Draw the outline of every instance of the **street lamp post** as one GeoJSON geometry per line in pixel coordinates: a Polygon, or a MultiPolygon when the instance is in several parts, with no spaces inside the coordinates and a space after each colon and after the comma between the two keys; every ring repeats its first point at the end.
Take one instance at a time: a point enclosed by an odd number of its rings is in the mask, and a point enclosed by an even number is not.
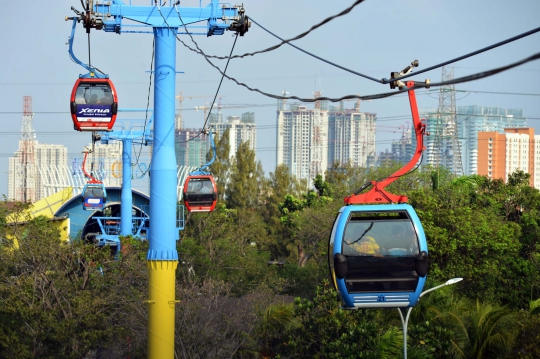
{"type": "MultiPolygon", "coordinates": [[[[397,308],[399,313],[403,328],[403,332],[404,348],[403,350],[404,354],[404,359],[407,359],[407,330],[409,317],[411,312],[414,307],[409,307],[407,311],[405,320],[402,313],[401,308],[397,308]]],[[[435,287],[429,289],[421,293],[419,297],[421,298],[424,295],[432,291],[436,290],[445,286],[454,284],[459,282],[463,280],[463,278],[453,278],[442,284],[435,287]]]]}

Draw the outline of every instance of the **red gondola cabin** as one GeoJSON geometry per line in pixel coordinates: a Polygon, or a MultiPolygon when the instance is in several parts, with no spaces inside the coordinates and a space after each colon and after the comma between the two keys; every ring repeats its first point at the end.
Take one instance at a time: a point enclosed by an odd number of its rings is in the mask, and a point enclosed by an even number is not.
{"type": "Polygon", "coordinates": [[[79,78],[73,88],[71,95],[70,108],[75,130],[80,131],[112,131],[116,118],[118,107],[116,90],[110,79],[106,78],[79,78]]]}
{"type": "Polygon", "coordinates": [[[183,194],[184,204],[189,212],[211,212],[215,209],[217,201],[217,188],[214,180],[211,175],[189,175],[184,184],[183,194]]]}

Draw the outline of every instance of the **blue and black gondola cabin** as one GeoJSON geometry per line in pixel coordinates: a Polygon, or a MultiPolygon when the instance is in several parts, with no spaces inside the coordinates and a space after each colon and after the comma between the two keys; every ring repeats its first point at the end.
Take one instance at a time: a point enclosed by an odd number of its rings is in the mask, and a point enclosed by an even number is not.
{"type": "Polygon", "coordinates": [[[103,210],[106,202],[107,195],[106,190],[104,185],[99,183],[89,183],[84,186],[82,194],[83,209],[90,211],[98,211],[103,210]]]}
{"type": "Polygon", "coordinates": [[[73,88],[70,101],[70,109],[75,130],[80,131],[112,131],[116,119],[118,108],[118,100],[115,88],[111,80],[107,78],[79,78],[73,88]]]}
{"type": "Polygon", "coordinates": [[[429,264],[426,237],[420,221],[414,209],[409,204],[388,204],[386,205],[349,205],[341,208],[334,222],[329,243],[329,263],[332,280],[339,294],[345,309],[372,308],[390,308],[411,307],[416,304],[424,287],[429,264]]]}

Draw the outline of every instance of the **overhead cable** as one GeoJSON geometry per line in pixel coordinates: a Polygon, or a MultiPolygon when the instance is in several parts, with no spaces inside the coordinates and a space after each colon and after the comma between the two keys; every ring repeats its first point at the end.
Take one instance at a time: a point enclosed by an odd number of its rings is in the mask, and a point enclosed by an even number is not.
{"type": "MultiPolygon", "coordinates": [[[[366,0],[356,0],[353,4],[339,13],[329,17],[325,19],[319,23],[314,25],[308,30],[292,38],[286,40],[282,40],[281,43],[265,49],[250,53],[246,53],[242,55],[235,55],[231,57],[210,55],[205,54],[198,46],[198,50],[192,48],[180,40],[179,41],[186,47],[190,50],[194,52],[198,53],[206,57],[206,58],[225,59],[243,58],[249,56],[253,56],[257,54],[268,52],[272,51],[292,41],[300,39],[304,37],[314,30],[335,19],[342,16],[347,14],[355,7],[361,3],[366,0]]],[[[174,6],[179,3],[179,0],[174,6]]],[[[252,19],[250,16],[249,18],[251,21],[252,19]]]]}
{"type": "Polygon", "coordinates": [[[295,45],[290,43],[268,30],[258,23],[250,16],[250,21],[251,21],[270,34],[282,41],[282,43],[286,43],[291,46],[319,60],[327,63],[343,70],[351,73],[365,78],[377,82],[381,82],[381,80],[374,78],[344,67],[335,63],[329,61],[311,53],[295,45]]]}
{"type": "MultiPolygon", "coordinates": [[[[323,100],[334,102],[350,99],[371,100],[384,98],[405,92],[410,89],[402,89],[397,92],[384,93],[364,96],[356,95],[347,95],[339,98],[319,97],[315,99],[302,98],[295,96],[288,97],[271,94],[249,86],[227,75],[217,66],[210,61],[211,56],[206,55],[198,45],[182,20],[180,13],[177,6],[181,1],[177,1],[174,6],[187,34],[188,34],[198,50],[193,49],[186,44],[175,34],[177,40],[190,49],[202,55],[209,64],[220,72],[222,76],[253,92],[257,92],[265,96],[276,99],[295,99],[302,102],[313,102],[323,100]]],[[[431,83],[430,86],[435,87],[471,81],[494,75],[525,63],[539,58],[540,53],[536,54],[519,62],[510,65],[447,81],[436,83],[431,83]]],[[[414,74],[419,74],[474,55],[505,44],[540,31],[540,27],[514,37],[446,62],[428,68],[423,70],[410,73],[400,77],[393,78],[392,82],[412,76],[414,74]]],[[[309,31],[299,35],[296,37],[282,42],[282,44],[302,37],[311,31],[336,17],[341,16],[351,11],[357,5],[365,0],[357,0],[352,6],[312,27],[309,31]]],[[[366,78],[377,82],[386,84],[390,82],[387,79],[377,80],[371,77],[357,73],[366,78]]],[[[162,13],[157,1],[155,1],[157,8],[165,23],[171,29],[162,13]]],[[[222,57],[220,59],[229,59],[237,57],[236,56],[222,57]]],[[[413,89],[423,88],[427,86],[414,86],[413,89]]]]}
{"type": "MultiPolygon", "coordinates": [[[[509,43],[540,31],[540,27],[534,29],[508,39],[486,47],[472,52],[468,54],[444,62],[427,68],[416,72],[415,74],[419,74],[441,67],[464,59],[481,53],[492,49],[509,43]]],[[[410,77],[414,74],[409,74],[390,80],[395,81],[406,78],[410,77]]],[[[381,82],[385,84],[389,83],[390,81],[386,79],[382,79],[381,82]]]]}
{"type": "MultiPolygon", "coordinates": [[[[203,131],[199,135],[192,138],[185,142],[188,142],[200,136],[204,131],[211,114],[211,112],[223,81],[224,76],[229,64],[236,42],[238,38],[238,33],[236,33],[235,39],[232,46],[226,65],[222,73],[222,77],[219,84],[215,95],[209,110],[208,115],[203,125],[203,131]]],[[[191,34],[188,30],[184,22],[181,17],[180,13],[178,10],[177,6],[181,1],[177,1],[174,5],[174,7],[183,26],[186,31],[190,37],[192,41],[201,52],[202,52],[193,38],[191,34]]],[[[160,9],[158,5],[158,9],[162,17],[165,19],[160,9]]]]}
{"type": "MultiPolygon", "coordinates": [[[[414,74],[409,74],[389,80],[384,78],[380,80],[344,67],[338,64],[329,61],[311,53],[293,44],[289,43],[289,40],[284,40],[280,37],[267,29],[250,17],[250,20],[262,29],[278,39],[287,44],[319,60],[351,73],[379,83],[386,84],[390,82],[410,77],[414,74]]],[[[415,74],[420,74],[464,59],[481,53],[506,44],[530,35],[540,31],[540,27],[537,28],[513,37],[464,55],[427,68],[416,72],[415,74]]]]}
{"type": "MultiPolygon", "coordinates": [[[[250,91],[259,93],[270,98],[286,100],[293,99],[303,102],[309,102],[307,103],[323,100],[333,102],[337,102],[349,99],[372,100],[385,98],[397,95],[412,89],[426,88],[426,85],[416,85],[412,88],[404,88],[397,91],[363,96],[357,95],[348,95],[338,98],[321,97],[315,98],[303,98],[295,96],[282,96],[271,94],[255,88],[253,88],[227,75],[223,72],[208,59],[205,58],[208,63],[219,71],[224,76],[238,85],[244,87],[250,91]]],[[[446,81],[430,84],[431,87],[438,87],[446,85],[462,83],[482,79],[510,69],[540,58],[540,52],[529,57],[512,64],[486,71],[446,81]]]]}

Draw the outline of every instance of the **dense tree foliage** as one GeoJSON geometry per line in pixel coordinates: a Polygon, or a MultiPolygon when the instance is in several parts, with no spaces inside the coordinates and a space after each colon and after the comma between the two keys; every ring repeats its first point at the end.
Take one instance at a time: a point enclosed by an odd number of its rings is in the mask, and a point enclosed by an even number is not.
{"type": "MultiPolygon", "coordinates": [[[[217,140],[218,158],[211,168],[221,193],[215,212],[189,214],[177,248],[181,259],[177,270],[176,355],[181,358],[399,358],[402,354],[403,335],[397,309],[350,311],[342,310],[335,291],[328,283],[328,240],[332,224],[345,196],[355,193],[369,181],[390,177],[401,165],[389,162],[376,169],[333,165],[325,175],[313,179],[313,188],[291,176],[286,166],[280,165],[266,178],[249,145],[241,145],[230,161],[228,135],[217,140]]],[[[396,181],[387,190],[406,195],[420,217],[427,235],[431,264],[427,289],[454,277],[465,278],[460,284],[433,292],[423,298],[411,313],[408,344],[409,358],[535,358],[539,356],[540,316],[540,193],[529,185],[530,175],[517,171],[505,182],[478,176],[454,177],[446,171],[427,167],[415,170],[396,181]]],[[[141,358],[146,357],[146,255],[148,243],[132,238],[122,238],[122,253],[115,257],[106,249],[78,241],[63,243],[53,225],[45,218],[25,218],[26,204],[9,204],[5,201],[0,204],[0,358],[141,358]]]]}

